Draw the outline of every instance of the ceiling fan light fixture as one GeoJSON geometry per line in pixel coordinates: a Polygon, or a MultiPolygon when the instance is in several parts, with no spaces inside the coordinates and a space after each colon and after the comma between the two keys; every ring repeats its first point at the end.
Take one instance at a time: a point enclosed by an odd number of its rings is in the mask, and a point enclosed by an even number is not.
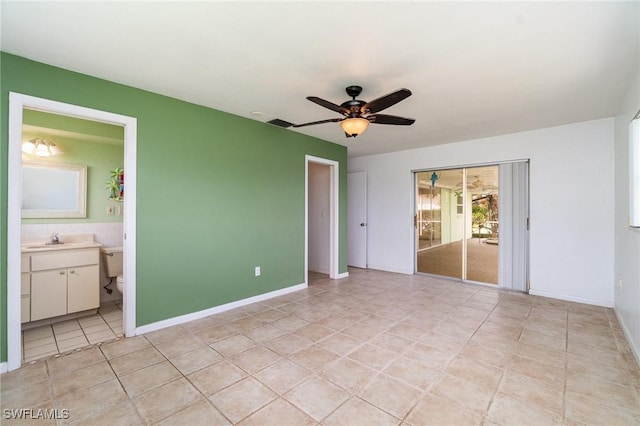
{"type": "Polygon", "coordinates": [[[361,117],[354,118],[348,118],[340,122],[340,124],[345,133],[353,137],[355,137],[363,133],[367,128],[370,122],[366,119],[361,117]]]}
{"type": "Polygon", "coordinates": [[[403,88],[384,96],[375,99],[369,102],[356,99],[362,90],[361,86],[350,86],[346,88],[347,94],[353,98],[339,105],[329,101],[313,96],[308,96],[307,99],[316,104],[333,111],[341,114],[342,118],[327,119],[300,124],[294,124],[290,127],[296,128],[327,123],[339,122],[347,137],[355,137],[363,133],[367,128],[370,123],[386,125],[398,125],[407,126],[412,124],[416,121],[413,119],[391,115],[377,113],[411,96],[411,91],[403,88]],[[362,117],[363,113],[366,117],[362,117]]]}

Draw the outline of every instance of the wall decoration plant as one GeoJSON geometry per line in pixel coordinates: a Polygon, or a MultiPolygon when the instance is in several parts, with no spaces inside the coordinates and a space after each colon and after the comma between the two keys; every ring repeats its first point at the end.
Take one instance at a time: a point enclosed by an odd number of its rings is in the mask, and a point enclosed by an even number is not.
{"type": "Polygon", "coordinates": [[[109,190],[109,200],[118,201],[122,201],[124,197],[124,170],[120,167],[116,167],[111,173],[110,179],[105,181],[106,185],[105,188],[109,190]]]}

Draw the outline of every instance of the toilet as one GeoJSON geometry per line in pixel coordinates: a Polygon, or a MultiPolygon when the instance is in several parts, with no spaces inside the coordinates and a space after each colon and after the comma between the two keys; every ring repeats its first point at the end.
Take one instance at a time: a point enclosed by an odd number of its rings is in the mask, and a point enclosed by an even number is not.
{"type": "Polygon", "coordinates": [[[116,278],[117,289],[122,295],[124,286],[123,273],[123,247],[107,247],[101,249],[103,256],[105,270],[108,277],[112,280],[116,278]]]}

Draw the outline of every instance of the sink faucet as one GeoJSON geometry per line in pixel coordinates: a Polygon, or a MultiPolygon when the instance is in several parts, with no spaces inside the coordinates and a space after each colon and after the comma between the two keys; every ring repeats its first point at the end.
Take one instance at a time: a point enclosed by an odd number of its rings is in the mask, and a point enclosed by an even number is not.
{"type": "Polygon", "coordinates": [[[58,244],[60,243],[59,238],[57,233],[52,233],[51,238],[51,244],[58,244]]]}

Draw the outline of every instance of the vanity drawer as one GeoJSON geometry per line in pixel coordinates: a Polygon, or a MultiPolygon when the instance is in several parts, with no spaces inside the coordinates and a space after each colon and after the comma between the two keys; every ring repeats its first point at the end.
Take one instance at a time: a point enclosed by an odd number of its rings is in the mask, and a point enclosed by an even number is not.
{"type": "Polygon", "coordinates": [[[87,249],[41,253],[31,256],[31,270],[34,271],[63,268],[86,265],[99,264],[99,250],[95,248],[87,249]]]}
{"type": "Polygon", "coordinates": [[[30,270],[30,256],[22,256],[21,259],[21,272],[29,272],[30,270]]]}

